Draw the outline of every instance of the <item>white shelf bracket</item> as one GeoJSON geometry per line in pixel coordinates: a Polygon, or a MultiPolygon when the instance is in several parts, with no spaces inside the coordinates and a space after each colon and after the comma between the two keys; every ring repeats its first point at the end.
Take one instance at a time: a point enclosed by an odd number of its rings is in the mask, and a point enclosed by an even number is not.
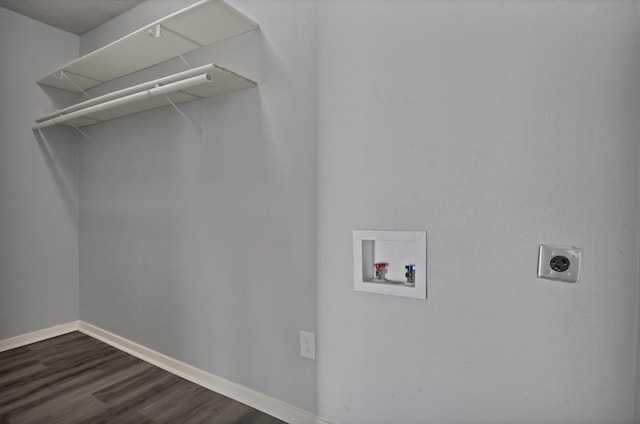
{"type": "Polygon", "coordinates": [[[163,95],[164,97],[179,114],[184,119],[202,136],[203,134],[202,129],[198,126],[190,119],[189,119],[179,107],[166,95],[163,95]]]}
{"type": "Polygon", "coordinates": [[[54,77],[59,80],[65,79],[69,81],[74,87],[80,91],[90,99],[93,97],[91,96],[77,84],[70,78],[68,77],[64,71],[65,70],[61,70],[60,73],[60,77],[57,76],[59,75],[54,74],[54,77]]]}
{"type": "MultiPolygon", "coordinates": [[[[149,29],[149,35],[155,38],[162,38],[167,45],[172,48],[174,52],[183,62],[189,69],[193,69],[192,67],[177,48],[164,36],[161,24],[158,24],[153,27],[149,29]]],[[[180,34],[175,34],[178,35],[180,34]]]]}
{"type": "Polygon", "coordinates": [[[102,150],[105,150],[105,146],[104,143],[100,143],[90,136],[85,132],[80,129],[80,128],[73,124],[69,124],[74,128],[82,135],[89,140],[102,148],[102,150]]]}
{"type": "MultiPolygon", "coordinates": [[[[81,134],[92,142],[98,145],[102,148],[103,152],[105,150],[105,146],[104,143],[100,143],[98,142],[83,131],[76,126],[72,124],[71,126],[74,128],[81,134]]],[[[46,139],[44,135],[43,130],[42,128],[33,129],[33,130],[37,135],[38,140],[39,138],[39,142],[43,142],[46,139]]]]}

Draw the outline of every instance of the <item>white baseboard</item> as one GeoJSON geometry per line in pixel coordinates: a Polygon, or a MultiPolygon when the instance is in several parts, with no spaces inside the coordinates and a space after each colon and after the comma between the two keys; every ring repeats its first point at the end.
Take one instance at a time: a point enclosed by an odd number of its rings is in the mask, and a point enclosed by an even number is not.
{"type": "Polygon", "coordinates": [[[330,422],[311,413],[251,389],[209,373],[150,349],[88,323],[81,321],[74,321],[0,341],[0,352],[23,346],[72,332],[77,330],[147,362],[194,383],[252,407],[275,417],[290,424],[329,424],[330,422]]]}
{"type": "Polygon", "coordinates": [[[194,383],[252,407],[288,423],[293,424],[329,424],[329,421],[322,419],[316,415],[251,389],[209,373],[150,349],[88,323],[80,321],[77,328],[81,332],[95,338],[160,368],[194,383]]]}
{"type": "Polygon", "coordinates": [[[14,337],[8,339],[0,340],[0,352],[12,349],[30,344],[65,334],[79,330],[79,321],[73,321],[71,322],[55,326],[14,337]]]}

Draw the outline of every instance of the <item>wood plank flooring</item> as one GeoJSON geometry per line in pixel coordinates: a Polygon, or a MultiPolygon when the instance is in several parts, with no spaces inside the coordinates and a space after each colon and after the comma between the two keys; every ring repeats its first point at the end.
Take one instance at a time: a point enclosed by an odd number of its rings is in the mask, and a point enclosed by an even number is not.
{"type": "Polygon", "coordinates": [[[243,404],[187,381],[79,332],[68,334],[0,353],[0,424],[163,424],[173,423],[188,424],[205,423],[228,424],[284,424],[283,422],[243,404]]]}

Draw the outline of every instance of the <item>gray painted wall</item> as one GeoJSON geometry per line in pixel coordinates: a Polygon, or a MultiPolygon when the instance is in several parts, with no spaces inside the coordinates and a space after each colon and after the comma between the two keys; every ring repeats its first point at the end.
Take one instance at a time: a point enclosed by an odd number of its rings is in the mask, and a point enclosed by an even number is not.
{"type": "MultiPolygon", "coordinates": [[[[632,422],[637,329],[638,202],[639,18],[636,2],[455,2],[283,1],[238,0],[231,2],[261,24],[261,29],[188,55],[194,65],[212,59],[260,82],[259,88],[184,105],[185,112],[205,130],[203,138],[169,108],[123,118],[88,130],[105,148],[82,139],[80,153],[80,318],[198,367],[312,411],[342,423],[581,422],[632,422]],[[428,301],[352,292],[351,229],[424,229],[428,230],[428,301]],[[540,241],[584,247],[582,282],[572,285],[535,279],[536,248],[540,241]],[[298,357],[299,329],[318,331],[318,364],[298,357]]],[[[33,118],[62,100],[55,90],[41,90],[32,81],[78,54],[78,38],[0,9],[2,113],[0,117],[0,340],[78,318],[77,136],[64,128],[47,130],[45,143],[38,144],[29,128],[33,118]]],[[[151,0],[80,38],[83,53],[190,3],[184,0],[151,0]]],[[[108,84],[113,89],[183,69],[177,60],[108,84]]]]}
{"type": "MultiPolygon", "coordinates": [[[[80,170],[80,313],[81,319],[210,372],[313,412],[316,399],[315,362],[299,357],[298,330],[316,331],[316,129],[314,2],[264,1],[232,1],[239,9],[261,24],[261,30],[238,36],[187,56],[195,66],[212,60],[258,82],[260,87],[183,105],[183,111],[204,129],[202,137],[170,107],[123,118],[90,128],[90,134],[106,147],[84,142],[81,147],[80,170]]],[[[109,83],[109,89],[185,69],[179,60],[109,83]]],[[[117,19],[96,30],[102,33],[120,32],[117,19]]],[[[148,20],[138,7],[130,13],[142,15],[140,26],[148,20]]],[[[155,2],[165,7],[166,1],[155,2]]]]}
{"type": "Polygon", "coordinates": [[[638,155],[640,95],[639,19],[635,2],[553,2],[521,1],[439,2],[329,1],[319,5],[318,93],[319,97],[319,318],[318,389],[320,414],[342,423],[627,423],[632,422],[637,302],[638,155]],[[351,230],[356,229],[424,229],[428,231],[428,301],[354,292],[352,288],[351,230]],[[537,246],[542,242],[580,246],[584,249],[582,282],[573,285],[536,279],[537,246]]]}
{"type": "Polygon", "coordinates": [[[69,96],[39,87],[34,81],[58,66],[77,57],[79,45],[77,36],[50,27],[0,7],[0,150],[0,340],[78,319],[78,203],[77,190],[78,150],[75,135],[67,129],[52,129],[44,132],[45,138],[39,143],[30,128],[36,117],[53,110],[55,103],[74,101],[69,96]]]}

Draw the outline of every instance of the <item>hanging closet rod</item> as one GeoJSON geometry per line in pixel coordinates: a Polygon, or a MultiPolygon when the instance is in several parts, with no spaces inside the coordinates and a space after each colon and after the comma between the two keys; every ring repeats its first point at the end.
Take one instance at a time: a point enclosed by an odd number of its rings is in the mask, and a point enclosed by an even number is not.
{"type": "Polygon", "coordinates": [[[213,64],[209,64],[161,78],[143,83],[90,99],[56,111],[52,113],[36,119],[38,123],[91,106],[98,104],[144,90],[160,85],[166,84],[184,79],[193,76],[198,75],[212,71],[217,66],[213,64]]]}
{"type": "MultiPolygon", "coordinates": [[[[100,103],[93,105],[42,121],[33,126],[32,129],[35,130],[62,123],[94,113],[106,110],[111,108],[162,95],[189,88],[209,82],[213,81],[212,74],[206,73],[162,85],[157,85],[158,80],[142,84],[147,86],[152,83],[156,84],[155,88],[146,89],[142,91],[105,101],[103,98],[115,94],[116,92],[93,99],[82,103],[95,102],[96,100],[103,99],[100,103]]],[[[128,89],[120,90],[120,92],[125,92],[135,87],[128,89]]],[[[193,69],[182,73],[183,74],[194,71],[193,69]]]]}

